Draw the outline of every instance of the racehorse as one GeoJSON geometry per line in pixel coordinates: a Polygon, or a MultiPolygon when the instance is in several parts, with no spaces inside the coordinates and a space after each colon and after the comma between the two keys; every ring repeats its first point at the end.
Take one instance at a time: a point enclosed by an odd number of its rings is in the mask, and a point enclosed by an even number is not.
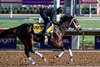
{"type": "MultiPolygon", "coordinates": [[[[6,37],[6,35],[13,34],[15,34],[24,45],[25,55],[26,55],[28,59],[31,64],[35,64],[36,63],[31,57],[29,53],[30,52],[31,52],[42,58],[45,62],[46,61],[45,57],[40,53],[34,50],[33,50],[32,46],[34,42],[34,41],[42,43],[44,43],[45,37],[46,36],[42,33],[41,32],[41,30],[39,30],[37,31],[33,29],[42,28],[43,31],[43,27],[44,29],[43,25],[40,27],[34,26],[38,24],[33,25],[35,24],[32,23],[27,23],[23,24],[19,26],[12,28],[10,28],[6,30],[1,33],[0,32],[0,37],[6,37]],[[40,34],[36,33],[39,31],[40,33],[40,34]]],[[[65,48],[66,47],[68,48],[70,55],[71,59],[73,55],[70,48],[69,47],[69,46],[65,46],[63,43],[63,39],[62,41],[63,36],[67,29],[71,27],[72,28],[73,28],[78,31],[81,31],[82,30],[79,23],[76,19],[76,18],[72,16],[67,16],[65,15],[61,17],[59,22],[58,24],[54,24],[53,28],[53,32],[49,35],[51,36],[48,36],[48,45],[50,45],[58,48],[62,50],[62,52],[58,55],[54,56],[57,57],[61,57],[63,55],[65,48]]],[[[52,24],[51,25],[52,27],[52,24]]]]}

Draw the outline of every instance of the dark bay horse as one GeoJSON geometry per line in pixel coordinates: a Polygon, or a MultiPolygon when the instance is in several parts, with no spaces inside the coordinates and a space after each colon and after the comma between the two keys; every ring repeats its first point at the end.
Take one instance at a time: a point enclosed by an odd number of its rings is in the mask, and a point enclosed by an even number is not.
{"type": "MultiPolygon", "coordinates": [[[[6,37],[6,35],[11,34],[15,34],[24,45],[25,49],[23,50],[25,50],[25,54],[28,58],[28,59],[31,64],[35,64],[35,62],[31,57],[29,53],[30,52],[31,52],[42,58],[42,59],[46,61],[46,60],[43,55],[33,49],[32,46],[35,40],[36,41],[42,43],[44,43],[45,37],[42,33],[40,34],[35,33],[34,30],[34,24],[30,23],[27,23],[23,24],[19,26],[12,28],[6,30],[1,33],[0,32],[0,37],[6,37]]],[[[76,18],[72,16],[67,16],[65,15],[61,17],[59,23],[59,24],[53,26],[53,31],[50,35],[49,37],[48,35],[48,45],[51,45],[58,48],[62,50],[62,52],[58,55],[54,57],[61,57],[64,52],[64,50],[66,46],[64,46],[62,38],[67,29],[71,27],[72,28],[73,28],[78,31],[81,31],[82,30],[79,23],[76,19],[76,18]]],[[[74,56],[73,55],[70,48],[67,46],[67,47],[69,51],[70,57],[74,56]]],[[[43,29],[44,28],[43,26],[39,27],[43,29]]],[[[40,32],[41,32],[41,30],[37,30],[40,32]]],[[[38,28],[37,26],[36,28],[38,28]]]]}

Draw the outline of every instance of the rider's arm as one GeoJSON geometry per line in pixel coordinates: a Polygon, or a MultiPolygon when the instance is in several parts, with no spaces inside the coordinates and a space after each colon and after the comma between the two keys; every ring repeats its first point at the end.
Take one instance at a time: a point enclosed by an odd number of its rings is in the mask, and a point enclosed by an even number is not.
{"type": "Polygon", "coordinates": [[[57,24],[56,19],[57,12],[56,11],[52,11],[50,18],[50,21],[55,24],[57,24]]]}

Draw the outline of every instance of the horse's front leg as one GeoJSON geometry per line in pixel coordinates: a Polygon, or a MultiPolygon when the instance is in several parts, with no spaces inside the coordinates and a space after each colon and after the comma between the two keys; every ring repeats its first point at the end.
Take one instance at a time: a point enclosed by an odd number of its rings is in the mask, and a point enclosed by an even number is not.
{"type": "Polygon", "coordinates": [[[69,46],[67,44],[66,47],[68,50],[70,56],[70,60],[73,61],[73,54],[69,46]]]}
{"type": "Polygon", "coordinates": [[[57,55],[54,56],[54,58],[59,58],[63,55],[65,51],[64,52],[64,48],[61,48],[61,52],[57,55]]]}
{"type": "MultiPolygon", "coordinates": [[[[64,55],[65,49],[63,48],[61,48],[62,52],[61,52],[57,55],[54,56],[54,58],[58,58],[62,57],[63,53],[64,55]]],[[[70,60],[73,61],[73,54],[70,48],[67,46],[68,51],[70,56],[70,60]]]]}

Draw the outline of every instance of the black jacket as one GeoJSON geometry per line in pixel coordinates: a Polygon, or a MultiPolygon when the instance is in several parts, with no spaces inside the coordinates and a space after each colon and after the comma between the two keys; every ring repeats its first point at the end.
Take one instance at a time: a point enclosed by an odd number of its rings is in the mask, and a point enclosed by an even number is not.
{"type": "Polygon", "coordinates": [[[52,22],[56,22],[56,20],[57,10],[51,9],[42,9],[43,11],[46,15],[46,16],[50,17],[50,21],[52,22]]]}

